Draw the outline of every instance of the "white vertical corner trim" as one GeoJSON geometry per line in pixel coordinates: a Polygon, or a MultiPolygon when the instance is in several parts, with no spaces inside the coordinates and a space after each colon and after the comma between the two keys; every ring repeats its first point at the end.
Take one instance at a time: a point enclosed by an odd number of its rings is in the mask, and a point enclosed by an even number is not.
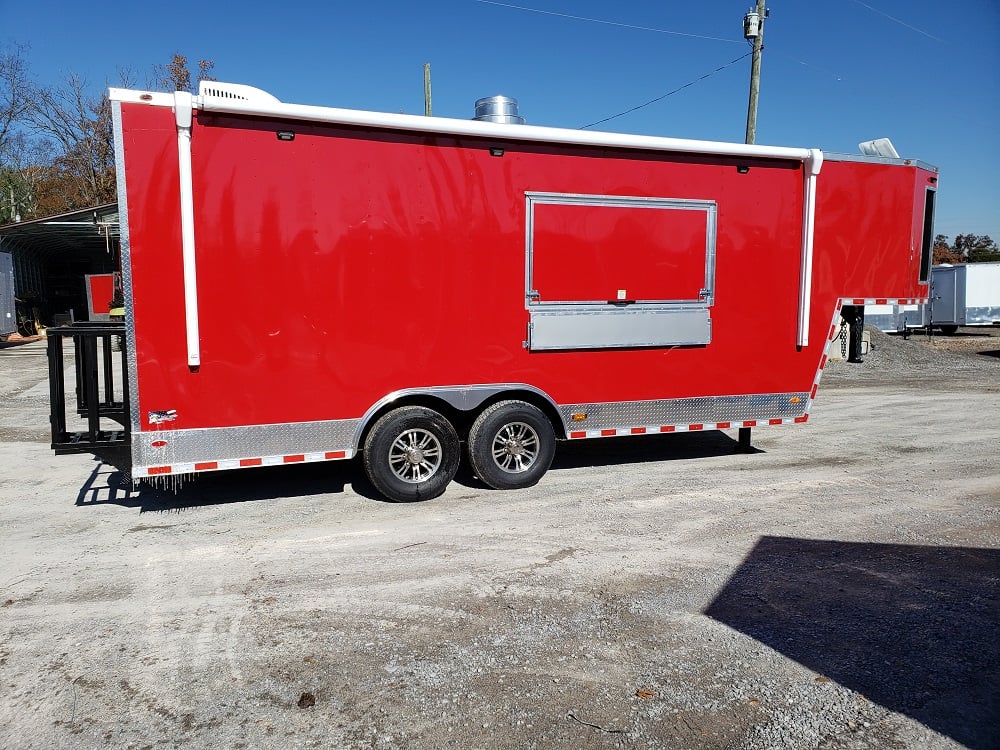
{"type": "Polygon", "coordinates": [[[198,311],[192,176],[191,136],[193,103],[193,96],[186,92],[174,92],[174,111],[177,128],[180,195],[180,209],[187,356],[188,367],[200,367],[200,341],[198,311]]]}
{"type": "Polygon", "coordinates": [[[810,149],[809,157],[803,161],[804,183],[803,211],[801,249],[799,302],[798,311],[797,346],[802,347],[808,346],[811,303],[811,286],[815,225],[817,180],[823,164],[823,152],[818,149],[810,149]]]}

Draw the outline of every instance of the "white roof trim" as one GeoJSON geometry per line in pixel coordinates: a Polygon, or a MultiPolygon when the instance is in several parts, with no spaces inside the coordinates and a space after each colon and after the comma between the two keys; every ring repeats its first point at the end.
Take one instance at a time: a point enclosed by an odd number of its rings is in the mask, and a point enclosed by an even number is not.
{"type": "MultiPolygon", "coordinates": [[[[695,140],[526,125],[493,123],[481,121],[376,112],[284,103],[262,91],[240,86],[243,91],[258,91],[261,96],[251,99],[224,98],[208,95],[193,96],[195,109],[207,112],[276,117],[294,120],[439,134],[604,147],[614,147],[680,153],[707,154],[740,157],[772,158],[797,161],[813,165],[821,162],[822,154],[818,149],[783,147],[695,140]]],[[[140,103],[158,106],[173,107],[173,94],[122,89],[110,89],[110,98],[114,101],[140,103]]]]}

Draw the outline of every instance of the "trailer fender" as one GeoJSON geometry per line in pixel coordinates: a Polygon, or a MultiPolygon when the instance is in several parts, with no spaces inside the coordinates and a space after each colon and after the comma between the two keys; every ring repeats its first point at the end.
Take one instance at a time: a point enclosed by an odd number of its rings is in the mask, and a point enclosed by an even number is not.
{"type": "Polygon", "coordinates": [[[552,422],[557,435],[564,438],[567,433],[567,428],[553,399],[545,392],[533,386],[521,383],[459,386],[438,386],[423,388],[412,388],[395,391],[381,398],[366,411],[354,433],[352,447],[356,452],[363,443],[364,437],[375,420],[391,407],[407,403],[419,403],[429,398],[446,404],[456,412],[472,415],[488,402],[501,398],[522,398],[528,394],[532,395],[552,422]]]}

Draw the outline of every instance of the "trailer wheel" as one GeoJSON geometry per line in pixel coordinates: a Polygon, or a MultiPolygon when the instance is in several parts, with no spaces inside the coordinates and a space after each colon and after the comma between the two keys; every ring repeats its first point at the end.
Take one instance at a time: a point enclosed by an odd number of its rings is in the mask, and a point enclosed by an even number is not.
{"type": "Polygon", "coordinates": [[[442,494],[455,475],[460,461],[460,443],[455,429],[447,419],[437,412],[424,407],[406,406],[391,411],[381,417],[372,428],[365,442],[363,459],[367,476],[375,487],[389,500],[403,502],[431,499],[442,494]]]}
{"type": "Polygon", "coordinates": [[[555,435],[550,421],[537,407],[522,401],[510,400],[496,403],[486,409],[477,417],[470,430],[468,444],[470,462],[477,476],[486,484],[495,489],[518,489],[532,486],[538,482],[551,465],[555,450],[555,435]]]}
{"type": "Polygon", "coordinates": [[[959,326],[954,324],[950,324],[948,325],[941,325],[940,328],[941,332],[945,335],[953,335],[957,333],[959,326]]]}

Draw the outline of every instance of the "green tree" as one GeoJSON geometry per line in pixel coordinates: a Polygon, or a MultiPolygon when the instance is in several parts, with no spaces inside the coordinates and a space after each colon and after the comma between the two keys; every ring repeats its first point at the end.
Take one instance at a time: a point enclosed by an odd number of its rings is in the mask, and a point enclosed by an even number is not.
{"type": "Polygon", "coordinates": [[[987,262],[995,262],[1000,261],[1000,248],[994,240],[988,235],[961,234],[956,236],[954,243],[954,250],[962,256],[968,263],[987,262]]]}

